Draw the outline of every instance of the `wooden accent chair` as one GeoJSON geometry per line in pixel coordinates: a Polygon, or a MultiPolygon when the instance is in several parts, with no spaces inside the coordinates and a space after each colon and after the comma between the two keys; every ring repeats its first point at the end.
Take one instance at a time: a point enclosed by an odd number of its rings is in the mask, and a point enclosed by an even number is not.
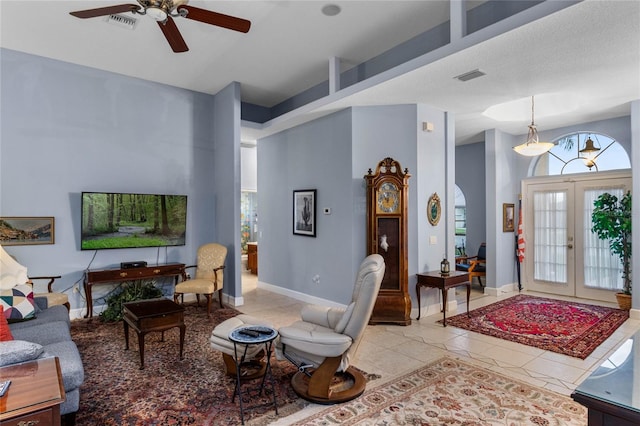
{"type": "Polygon", "coordinates": [[[61,278],[61,276],[40,276],[34,277],[30,276],[29,281],[34,289],[34,297],[43,297],[47,299],[47,306],[64,305],[69,312],[70,306],[69,300],[67,294],[53,291],[53,284],[55,280],[61,278]],[[47,284],[47,293],[35,293],[35,286],[32,280],[49,280],[47,284]]]}
{"type": "Polygon", "coordinates": [[[321,404],[331,404],[345,402],[353,399],[365,392],[366,380],[360,372],[349,365],[358,347],[372,313],[385,270],[384,258],[377,254],[372,254],[365,258],[360,267],[352,295],[352,300],[347,308],[335,308],[312,305],[305,306],[301,311],[302,320],[279,329],[279,339],[276,343],[276,357],[281,360],[287,359],[299,368],[291,381],[294,391],[304,399],[321,404]],[[342,375],[343,382],[333,380],[342,375]],[[345,383],[354,383],[348,388],[345,383]]]}
{"type": "Polygon", "coordinates": [[[456,270],[468,272],[469,276],[469,281],[473,284],[473,278],[477,276],[480,287],[485,288],[486,282],[483,285],[481,277],[486,276],[486,243],[482,243],[479,248],[477,254],[474,256],[466,256],[456,257],[456,270]]]}
{"type": "Polygon", "coordinates": [[[64,305],[70,311],[70,304],[67,294],[53,291],[53,284],[55,280],[61,278],[61,276],[28,276],[27,267],[22,265],[12,256],[8,253],[0,245],[0,274],[1,278],[0,289],[8,289],[17,284],[30,284],[34,290],[34,297],[42,297],[47,299],[47,306],[64,305]],[[47,292],[36,293],[36,288],[32,280],[45,280],[49,280],[47,287],[47,292]]]}
{"type": "Polygon", "coordinates": [[[179,297],[184,304],[184,293],[196,294],[197,304],[200,304],[200,295],[204,294],[207,300],[207,315],[210,317],[212,296],[217,290],[219,297],[220,307],[223,308],[222,297],[222,292],[224,280],[224,274],[225,262],[227,254],[227,248],[220,244],[214,243],[211,243],[200,246],[197,252],[197,265],[186,266],[185,270],[189,268],[196,268],[195,276],[192,280],[187,273],[183,274],[183,281],[176,285],[174,295],[174,300],[177,304],[179,297]]]}

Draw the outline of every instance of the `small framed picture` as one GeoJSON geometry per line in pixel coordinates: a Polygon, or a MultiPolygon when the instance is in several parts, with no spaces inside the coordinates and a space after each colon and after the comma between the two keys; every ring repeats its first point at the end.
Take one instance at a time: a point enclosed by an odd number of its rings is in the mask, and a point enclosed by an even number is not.
{"type": "Polygon", "coordinates": [[[54,217],[0,217],[0,244],[5,246],[18,245],[31,245],[54,244],[55,229],[54,224],[54,217]]]}
{"type": "Polygon", "coordinates": [[[312,237],[316,237],[316,189],[309,189],[305,190],[293,190],[293,234],[312,237]]]}
{"type": "Polygon", "coordinates": [[[514,204],[508,203],[503,203],[503,232],[514,232],[515,208],[514,204]]]}

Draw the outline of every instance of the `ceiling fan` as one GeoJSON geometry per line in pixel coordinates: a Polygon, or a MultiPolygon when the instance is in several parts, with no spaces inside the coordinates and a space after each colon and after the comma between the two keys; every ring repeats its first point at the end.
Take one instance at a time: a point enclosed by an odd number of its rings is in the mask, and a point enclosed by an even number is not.
{"type": "Polygon", "coordinates": [[[189,50],[174,21],[173,17],[181,17],[245,33],[249,31],[252,22],[247,20],[187,5],[188,0],[137,0],[138,4],[123,4],[93,9],[71,12],[71,15],[83,19],[128,12],[143,15],[147,15],[156,20],[166,39],[174,52],[185,52],[189,50]]]}

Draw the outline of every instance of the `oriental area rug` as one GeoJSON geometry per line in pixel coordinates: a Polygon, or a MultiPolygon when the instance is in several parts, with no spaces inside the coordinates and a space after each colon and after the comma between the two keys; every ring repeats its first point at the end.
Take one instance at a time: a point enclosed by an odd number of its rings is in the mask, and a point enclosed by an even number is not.
{"type": "Polygon", "coordinates": [[[469,318],[465,312],[447,319],[447,326],[453,326],[510,341],[578,358],[585,359],[621,325],[629,318],[629,311],[594,305],[551,299],[520,294],[515,296],[471,311],[469,318]]]}
{"type": "MultiPolygon", "coordinates": [[[[206,314],[206,308],[187,304],[185,313],[186,331],[183,361],[179,359],[179,328],[165,331],[165,341],[161,342],[161,333],[148,333],[145,338],[145,369],[141,371],[137,337],[130,329],[130,348],[126,352],[122,320],[116,323],[104,323],[98,318],[72,321],[71,329],[72,337],[79,349],[85,370],[85,379],[80,392],[80,407],[75,420],[78,426],[91,425],[125,426],[130,425],[235,425],[241,424],[238,400],[231,402],[236,379],[226,375],[221,353],[209,347],[209,338],[212,330],[219,323],[240,313],[230,308],[214,309],[209,319],[206,314]]],[[[273,356],[272,363],[279,417],[293,413],[305,406],[291,388],[290,380],[296,369],[288,362],[278,362],[273,356]]],[[[276,418],[273,405],[245,411],[245,422],[249,425],[264,425],[276,418]]],[[[272,403],[270,387],[265,386],[269,391],[260,395],[252,394],[248,406],[272,403]]]]}
{"type": "Polygon", "coordinates": [[[527,425],[548,426],[552,425],[587,426],[587,409],[565,396],[512,379],[495,372],[449,357],[444,357],[415,371],[367,391],[358,399],[323,410],[293,424],[297,426],[366,425],[401,425],[522,426],[527,425]]]}

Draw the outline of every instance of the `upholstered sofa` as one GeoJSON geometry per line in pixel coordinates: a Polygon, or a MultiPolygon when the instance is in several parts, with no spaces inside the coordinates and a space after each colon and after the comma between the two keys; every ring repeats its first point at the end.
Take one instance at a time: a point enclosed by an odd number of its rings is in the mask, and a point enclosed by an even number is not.
{"type": "Polygon", "coordinates": [[[84,370],[81,358],[76,345],[71,339],[69,313],[65,306],[61,305],[47,307],[47,298],[37,296],[34,300],[36,307],[36,317],[25,321],[9,323],[8,327],[13,340],[0,341],[0,366],[9,365],[28,361],[39,358],[58,357],[61,370],[66,399],[61,406],[61,413],[65,418],[67,424],[74,423],[75,415],[79,407],[80,387],[84,380],[84,370]]]}

